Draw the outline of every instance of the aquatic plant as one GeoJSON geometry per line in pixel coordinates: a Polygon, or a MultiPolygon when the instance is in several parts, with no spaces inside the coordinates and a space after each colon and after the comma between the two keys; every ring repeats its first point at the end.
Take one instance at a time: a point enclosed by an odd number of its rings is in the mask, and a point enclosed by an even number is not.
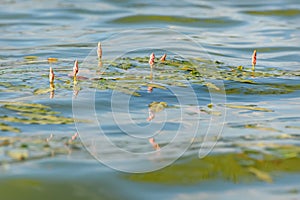
{"type": "Polygon", "coordinates": [[[42,104],[38,104],[19,102],[0,102],[0,104],[4,108],[8,110],[16,112],[17,116],[10,116],[4,115],[0,116],[0,121],[10,122],[11,123],[32,124],[41,124],[39,125],[48,124],[69,124],[74,123],[74,119],[70,117],[68,117],[58,116],[59,112],[53,111],[52,111],[50,107],[42,104]]]}
{"type": "Polygon", "coordinates": [[[155,54],[153,53],[151,53],[149,60],[149,62],[148,62],[151,67],[154,65],[155,61],[155,54]]]}
{"type": "Polygon", "coordinates": [[[167,54],[165,54],[160,58],[160,62],[161,60],[162,62],[167,60],[166,59],[167,54]]]}
{"type": "Polygon", "coordinates": [[[254,50],[252,57],[252,70],[254,71],[255,70],[256,60],[256,50],[254,50]]]}
{"type": "Polygon", "coordinates": [[[54,74],[52,67],[50,67],[49,72],[49,80],[50,84],[54,82],[55,75],[54,74]]]}
{"type": "Polygon", "coordinates": [[[97,51],[97,55],[98,59],[102,59],[102,51],[101,42],[98,42],[97,51]]]}

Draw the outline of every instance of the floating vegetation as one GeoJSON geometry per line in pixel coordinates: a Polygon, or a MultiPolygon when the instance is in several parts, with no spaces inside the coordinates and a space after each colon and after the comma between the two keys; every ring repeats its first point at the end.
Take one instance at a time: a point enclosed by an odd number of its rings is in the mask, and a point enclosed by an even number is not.
{"type": "Polygon", "coordinates": [[[31,89],[32,87],[28,85],[20,84],[14,84],[7,82],[0,82],[0,88],[1,86],[7,89],[3,89],[3,92],[12,92],[23,91],[27,89],[31,89]]]}
{"type": "Polygon", "coordinates": [[[3,131],[13,132],[17,133],[21,132],[20,129],[10,126],[4,123],[0,123],[0,130],[3,131]]]}
{"type": "Polygon", "coordinates": [[[7,106],[7,105],[11,105],[15,106],[24,107],[36,108],[45,109],[49,109],[50,107],[40,104],[32,103],[17,102],[13,102],[1,101],[0,104],[3,104],[7,106]]]}
{"type": "Polygon", "coordinates": [[[151,84],[156,84],[155,81],[163,84],[175,86],[186,87],[186,82],[188,81],[192,84],[200,84],[210,89],[210,92],[220,92],[223,90],[209,80],[225,80],[225,89],[227,94],[257,94],[261,95],[276,94],[285,94],[300,90],[299,84],[271,83],[263,83],[261,78],[273,78],[283,76],[285,76],[288,72],[290,76],[296,76],[296,73],[272,69],[267,68],[263,70],[256,70],[255,72],[250,69],[248,70],[241,66],[237,67],[233,66],[217,65],[221,63],[203,61],[203,59],[197,58],[193,60],[180,60],[175,58],[171,58],[162,62],[157,59],[153,59],[154,66],[152,71],[147,74],[143,69],[146,69],[150,71],[148,66],[149,58],[145,57],[145,58],[138,57],[136,58],[124,58],[116,59],[108,65],[104,66],[106,72],[101,77],[108,81],[103,84],[111,84],[112,78],[113,76],[117,82],[126,82],[129,87],[139,87],[148,81],[151,84]],[[116,69],[122,69],[127,70],[119,74],[116,73],[116,69]],[[127,82],[127,80],[136,80],[136,82],[127,82]],[[140,73],[139,71],[133,69],[140,69],[140,73]],[[153,77],[154,83],[151,82],[153,77]],[[254,80],[259,79],[259,82],[254,80]]]}
{"type": "MultiPolygon", "coordinates": [[[[40,104],[33,103],[15,102],[0,102],[1,105],[2,103],[2,108],[16,112],[19,116],[10,116],[4,115],[0,116],[0,121],[10,122],[12,123],[33,124],[69,124],[74,123],[74,119],[69,117],[57,116],[61,113],[60,112],[52,111],[50,107],[40,104]]],[[[19,132],[21,131],[17,128],[12,127],[7,125],[3,123],[1,123],[1,127],[0,125],[1,130],[6,131],[15,132],[19,132]]]]}
{"type": "MultiPolygon", "coordinates": [[[[214,84],[214,80],[224,80],[225,91],[227,95],[235,94],[258,95],[287,94],[300,90],[300,83],[291,81],[289,83],[265,82],[264,78],[293,77],[299,76],[299,72],[295,71],[289,71],[266,67],[262,69],[256,69],[254,71],[243,66],[230,66],[218,61],[214,62],[200,58],[195,58],[187,60],[180,58],[169,56],[163,62],[158,58],[153,57],[153,68],[150,72],[149,61],[149,57],[123,57],[110,61],[101,59],[101,69],[97,66],[92,66],[88,69],[84,69],[84,72],[88,72],[82,80],[77,76],[76,83],[83,87],[94,88],[100,90],[117,90],[124,93],[137,96],[141,96],[140,92],[145,85],[156,85],[149,87],[162,89],[170,86],[187,87],[187,83],[192,84],[201,85],[208,88],[212,92],[220,93],[224,91],[219,86],[214,84]]],[[[41,95],[53,92],[53,87],[49,89],[48,84],[40,87],[23,83],[28,80],[26,76],[22,76],[19,83],[0,82],[0,88],[2,92],[11,92],[29,90],[36,95],[41,95]]],[[[74,90],[67,74],[72,74],[72,70],[70,65],[69,72],[62,68],[55,68],[57,83],[54,88],[61,89],[74,90]]],[[[28,62],[58,62],[57,58],[49,58],[45,61],[32,56],[27,58],[28,62]]],[[[15,73],[19,74],[19,68],[10,69],[11,74],[15,73]]],[[[73,65],[77,67],[73,69],[78,72],[78,63],[73,65]]],[[[43,75],[39,78],[45,79],[48,76],[43,75]]],[[[255,56],[253,62],[256,64],[255,56]]]]}
{"type": "Polygon", "coordinates": [[[153,102],[149,104],[149,109],[154,112],[156,113],[160,112],[165,108],[167,107],[167,103],[165,102],[153,102]]]}
{"type": "Polygon", "coordinates": [[[19,102],[1,102],[1,104],[5,104],[1,107],[14,111],[16,111],[19,113],[28,113],[45,114],[51,115],[55,114],[58,114],[58,112],[51,111],[50,107],[40,104],[35,104],[19,102]]]}
{"type": "Polygon", "coordinates": [[[149,109],[149,118],[148,116],[147,121],[150,121],[154,119],[156,113],[158,113],[164,110],[168,106],[166,102],[153,102],[148,105],[149,109]]]}

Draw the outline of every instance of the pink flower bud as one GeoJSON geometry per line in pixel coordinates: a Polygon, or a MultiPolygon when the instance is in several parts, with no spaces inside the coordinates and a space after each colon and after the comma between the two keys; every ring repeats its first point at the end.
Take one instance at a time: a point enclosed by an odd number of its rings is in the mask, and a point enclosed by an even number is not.
{"type": "Polygon", "coordinates": [[[164,54],[160,59],[160,61],[165,61],[166,60],[166,56],[168,55],[164,54]]]}
{"type": "Polygon", "coordinates": [[[73,75],[75,78],[78,72],[78,63],[77,58],[74,63],[73,71],[73,75]]]}
{"type": "Polygon", "coordinates": [[[150,56],[149,61],[150,66],[152,66],[153,65],[155,61],[154,62],[155,56],[155,55],[153,52],[150,56]]]}
{"type": "Polygon", "coordinates": [[[252,65],[255,66],[256,64],[256,50],[254,50],[252,57],[252,65]]]}
{"type": "Polygon", "coordinates": [[[54,82],[55,75],[54,74],[52,67],[50,67],[49,74],[49,82],[52,83],[54,82]]]}
{"type": "Polygon", "coordinates": [[[101,44],[102,43],[98,42],[97,55],[100,60],[102,57],[102,51],[101,44]]]}

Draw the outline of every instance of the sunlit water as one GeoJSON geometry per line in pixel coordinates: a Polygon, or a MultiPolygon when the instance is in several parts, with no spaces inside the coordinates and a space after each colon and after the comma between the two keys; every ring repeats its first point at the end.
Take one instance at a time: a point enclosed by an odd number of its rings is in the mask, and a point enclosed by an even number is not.
{"type": "MultiPolygon", "coordinates": [[[[84,3],[80,1],[1,1],[0,22],[0,102],[0,122],[15,128],[9,131],[0,131],[0,137],[25,138],[23,143],[46,139],[53,135],[50,145],[57,147],[55,156],[45,154],[37,142],[31,149],[33,160],[15,162],[6,154],[13,149],[6,145],[0,150],[0,196],[6,199],[92,199],[239,199],[242,194],[243,198],[278,199],[299,199],[299,173],[278,175],[272,184],[256,181],[248,183],[237,184],[222,180],[211,180],[188,186],[175,185],[171,186],[162,184],[159,180],[155,183],[142,183],[126,178],[128,174],[117,172],[95,160],[90,154],[96,155],[103,154],[102,158],[112,160],[114,168],[130,170],[137,169],[160,168],[159,161],[168,163],[176,159],[182,151],[176,152],[177,148],[185,150],[185,144],[195,141],[192,147],[185,151],[185,155],[197,158],[205,134],[209,130],[212,144],[218,136],[219,140],[212,152],[216,154],[230,152],[236,153],[249,146],[256,150],[264,151],[267,144],[292,145],[299,147],[300,112],[300,46],[300,4],[297,0],[249,1],[155,1],[148,2],[134,1],[88,1],[84,3]],[[199,105],[195,105],[191,96],[184,95],[185,89],[180,89],[186,101],[184,105],[180,104],[172,89],[181,87],[169,86],[167,81],[159,80],[160,69],[154,69],[154,83],[164,86],[167,90],[154,89],[153,93],[148,93],[145,85],[138,91],[142,97],[131,97],[129,104],[132,120],[140,126],[148,126],[148,104],[154,101],[165,101],[172,107],[182,107],[185,118],[181,123],[185,125],[179,140],[183,143],[157,155],[146,139],[154,133],[156,141],[162,146],[167,146],[176,135],[179,125],[177,118],[179,111],[171,108],[157,115],[148,133],[140,133],[138,129],[131,129],[122,109],[115,113],[123,123],[122,127],[138,140],[132,140],[112,120],[110,105],[113,93],[109,88],[102,90],[89,90],[93,82],[85,84],[81,80],[75,87],[72,78],[68,77],[72,70],[74,60],[78,58],[80,70],[79,75],[87,77],[91,80],[99,78],[105,70],[97,68],[97,60],[93,58],[98,41],[103,41],[103,61],[113,60],[122,57],[148,57],[153,50],[160,56],[164,51],[159,45],[169,44],[167,59],[187,57],[209,59],[211,71],[229,71],[241,65],[250,74],[247,79],[256,82],[251,84],[221,78],[212,77],[213,80],[223,80],[226,92],[226,103],[234,107],[226,107],[220,96],[216,96],[216,108],[221,115],[209,115],[207,104],[211,103],[211,95],[206,87],[192,83],[191,87],[195,90],[199,105]],[[79,140],[73,145],[64,145],[77,130],[74,123],[59,124],[43,123],[8,121],[4,116],[23,118],[28,112],[21,112],[7,108],[9,102],[21,102],[42,104],[50,107],[51,111],[46,108],[45,115],[55,111],[66,120],[73,118],[72,101],[75,90],[78,90],[77,103],[95,91],[95,104],[96,116],[107,136],[119,147],[134,152],[154,152],[153,157],[123,157],[106,143],[94,147],[88,137],[93,137],[97,131],[93,123],[76,122],[82,141],[86,143],[89,151],[82,147],[79,140]],[[48,72],[50,66],[54,68],[56,77],[54,98],[50,99],[48,72]],[[264,73],[268,75],[251,74],[251,56],[254,49],[258,51],[256,73],[264,73]],[[165,119],[165,115],[173,116],[160,135],[155,135],[155,131],[165,119]],[[195,136],[189,130],[200,122],[199,132],[195,136]],[[236,108],[237,105],[265,109],[262,111],[236,108]],[[57,62],[49,63],[47,58],[58,58],[57,62]],[[170,33],[179,34],[173,42],[170,33]],[[212,118],[214,123],[213,130],[209,128],[212,118]]],[[[149,83],[149,67],[147,62],[134,69],[116,71],[116,76],[111,78],[123,78],[118,73],[146,77],[140,84],[149,83]]],[[[79,106],[75,117],[84,120],[93,120],[87,111],[79,106]]],[[[117,93],[117,99],[115,103],[121,105],[123,95],[117,93]]]]}

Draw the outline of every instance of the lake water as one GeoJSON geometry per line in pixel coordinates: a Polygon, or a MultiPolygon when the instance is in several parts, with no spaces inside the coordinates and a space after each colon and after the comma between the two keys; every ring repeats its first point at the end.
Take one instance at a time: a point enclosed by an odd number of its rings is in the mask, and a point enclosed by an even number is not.
{"type": "Polygon", "coordinates": [[[300,4],[299,0],[245,1],[198,1],[194,0],[176,1],[85,1],[2,0],[0,7],[0,152],[0,199],[151,199],[241,199],[300,199],[300,37],[300,4]],[[75,59],[79,61],[79,73],[76,80],[71,76],[75,59]],[[97,59],[96,48],[100,40],[102,45],[103,55],[101,60],[97,59]],[[152,51],[156,56],[155,64],[151,69],[147,61],[152,51]],[[54,85],[49,84],[49,67],[53,68],[55,75],[54,85]],[[252,70],[251,55],[257,49],[257,65],[252,70]],[[156,149],[150,141],[152,137],[161,149],[156,149]],[[167,60],[163,62],[158,60],[166,52],[167,60]]]}

